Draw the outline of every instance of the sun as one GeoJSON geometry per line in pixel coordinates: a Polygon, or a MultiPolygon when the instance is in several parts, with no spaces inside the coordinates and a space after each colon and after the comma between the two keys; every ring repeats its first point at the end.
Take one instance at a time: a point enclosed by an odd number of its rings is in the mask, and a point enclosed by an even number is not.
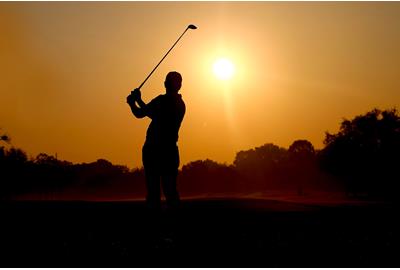
{"type": "Polygon", "coordinates": [[[228,59],[224,58],[220,58],[216,60],[213,65],[213,71],[216,77],[221,80],[228,80],[232,78],[235,72],[235,67],[233,63],[228,59]]]}

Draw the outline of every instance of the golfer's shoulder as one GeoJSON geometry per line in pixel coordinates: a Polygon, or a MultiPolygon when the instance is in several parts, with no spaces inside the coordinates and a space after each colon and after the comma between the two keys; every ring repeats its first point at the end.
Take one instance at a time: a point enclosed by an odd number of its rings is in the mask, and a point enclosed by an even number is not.
{"type": "Polygon", "coordinates": [[[163,95],[158,95],[158,96],[152,99],[150,103],[155,104],[153,105],[157,104],[159,104],[164,101],[163,95]]]}
{"type": "MultiPolygon", "coordinates": [[[[178,108],[181,110],[185,110],[186,108],[185,103],[183,100],[181,95],[179,94],[173,94],[175,95],[168,94],[165,94],[161,95],[154,99],[160,98],[159,99],[159,103],[163,106],[178,108]]],[[[156,101],[155,103],[157,103],[156,101]]]]}

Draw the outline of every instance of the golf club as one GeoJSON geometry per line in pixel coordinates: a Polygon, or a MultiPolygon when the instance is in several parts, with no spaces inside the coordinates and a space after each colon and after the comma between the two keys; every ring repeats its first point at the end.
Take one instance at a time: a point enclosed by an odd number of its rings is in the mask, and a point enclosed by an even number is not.
{"type": "Polygon", "coordinates": [[[137,89],[141,89],[141,88],[153,73],[157,68],[170,52],[182,37],[186,32],[188,29],[192,29],[193,30],[198,28],[195,25],[191,24],[189,25],[188,25],[184,32],[181,35],[173,45],[164,56],[161,60],[150,73],[142,83],[137,89]]]}

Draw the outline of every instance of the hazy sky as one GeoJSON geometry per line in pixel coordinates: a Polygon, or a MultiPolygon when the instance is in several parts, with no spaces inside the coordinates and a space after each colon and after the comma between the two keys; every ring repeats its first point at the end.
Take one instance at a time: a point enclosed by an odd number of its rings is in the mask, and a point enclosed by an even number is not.
{"type": "Polygon", "coordinates": [[[376,107],[384,109],[398,106],[400,102],[400,2],[190,2],[40,2],[10,3],[0,2],[0,127],[11,136],[13,145],[24,149],[32,157],[41,152],[58,154],[58,158],[78,162],[89,162],[102,158],[131,167],[141,166],[141,149],[150,119],[140,120],[134,118],[125,100],[130,91],[138,86],[189,24],[197,24],[198,30],[188,32],[142,89],[143,100],[147,101],[164,92],[163,82],[168,71],[177,70],[183,75],[182,95],[186,103],[187,111],[180,132],[181,163],[208,158],[221,162],[231,163],[237,151],[247,149],[271,142],[287,148],[295,139],[309,139],[316,147],[321,149],[325,131],[336,132],[343,117],[350,118],[376,107]],[[212,64],[219,57],[229,58],[236,66],[236,73],[230,81],[220,81],[212,73],[212,64]]]}

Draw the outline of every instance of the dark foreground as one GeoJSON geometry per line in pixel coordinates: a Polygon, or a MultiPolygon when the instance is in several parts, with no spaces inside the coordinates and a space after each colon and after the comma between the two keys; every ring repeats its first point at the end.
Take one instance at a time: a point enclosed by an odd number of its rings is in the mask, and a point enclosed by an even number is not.
{"type": "Polygon", "coordinates": [[[386,205],[314,207],[273,201],[243,200],[212,200],[184,201],[180,213],[175,216],[164,211],[159,218],[149,216],[142,202],[12,202],[0,203],[1,218],[0,223],[0,267],[202,267],[399,267],[398,250],[400,250],[398,212],[393,206],[386,205]]]}

